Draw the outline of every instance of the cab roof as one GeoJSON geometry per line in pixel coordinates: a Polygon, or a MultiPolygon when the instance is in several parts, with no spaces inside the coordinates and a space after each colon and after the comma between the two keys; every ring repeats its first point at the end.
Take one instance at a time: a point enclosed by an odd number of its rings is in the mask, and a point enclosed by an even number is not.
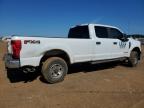
{"type": "Polygon", "coordinates": [[[106,27],[113,28],[117,29],[121,31],[120,29],[114,26],[102,24],[89,23],[87,24],[81,24],[71,27],[73,28],[79,26],[97,26],[106,27]]]}
{"type": "Polygon", "coordinates": [[[113,28],[117,28],[117,27],[109,25],[101,24],[89,23],[88,24],[84,24],[76,25],[77,26],[86,26],[90,25],[97,26],[109,27],[113,28]]]}

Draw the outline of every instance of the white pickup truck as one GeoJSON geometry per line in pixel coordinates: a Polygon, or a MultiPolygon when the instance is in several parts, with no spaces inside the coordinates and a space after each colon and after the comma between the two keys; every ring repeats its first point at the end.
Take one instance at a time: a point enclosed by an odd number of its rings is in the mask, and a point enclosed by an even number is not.
{"type": "Polygon", "coordinates": [[[123,61],[127,62],[130,66],[136,66],[138,63],[141,57],[141,47],[140,42],[130,38],[128,38],[117,28],[112,26],[97,24],[83,24],[70,28],[68,36],[68,38],[58,38],[36,37],[31,36],[33,37],[12,36],[11,40],[8,44],[8,52],[5,58],[5,63],[7,68],[19,68],[23,67],[28,68],[29,71],[33,71],[34,67],[40,67],[43,76],[46,80],[47,82],[51,83],[55,83],[63,80],[66,75],[68,71],[68,67],[70,64],[87,62],[98,63],[114,61],[123,61]]]}

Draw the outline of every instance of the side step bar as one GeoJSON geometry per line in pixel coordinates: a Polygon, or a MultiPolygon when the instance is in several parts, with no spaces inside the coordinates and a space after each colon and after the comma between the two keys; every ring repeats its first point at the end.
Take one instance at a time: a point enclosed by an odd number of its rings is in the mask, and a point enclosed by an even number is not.
{"type": "Polygon", "coordinates": [[[122,61],[127,59],[124,57],[122,57],[120,58],[109,59],[103,60],[99,60],[91,62],[91,64],[106,63],[109,62],[118,61],[122,61]]]}

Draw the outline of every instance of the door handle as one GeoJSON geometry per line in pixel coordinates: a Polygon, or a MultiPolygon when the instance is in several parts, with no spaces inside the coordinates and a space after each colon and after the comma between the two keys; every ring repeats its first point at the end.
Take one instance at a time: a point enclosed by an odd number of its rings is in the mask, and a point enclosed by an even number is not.
{"type": "Polygon", "coordinates": [[[117,42],[113,42],[114,45],[117,45],[117,42]]]}
{"type": "Polygon", "coordinates": [[[102,43],[100,42],[96,42],[97,45],[100,45],[102,43]]]}

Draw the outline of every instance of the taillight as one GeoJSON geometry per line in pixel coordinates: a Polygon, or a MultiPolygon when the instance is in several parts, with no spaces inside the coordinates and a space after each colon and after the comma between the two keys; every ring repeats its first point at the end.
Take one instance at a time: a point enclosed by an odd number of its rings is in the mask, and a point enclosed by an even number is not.
{"type": "Polygon", "coordinates": [[[12,57],[15,59],[19,59],[20,57],[21,44],[21,40],[11,40],[12,52],[13,52],[12,57]]]}

